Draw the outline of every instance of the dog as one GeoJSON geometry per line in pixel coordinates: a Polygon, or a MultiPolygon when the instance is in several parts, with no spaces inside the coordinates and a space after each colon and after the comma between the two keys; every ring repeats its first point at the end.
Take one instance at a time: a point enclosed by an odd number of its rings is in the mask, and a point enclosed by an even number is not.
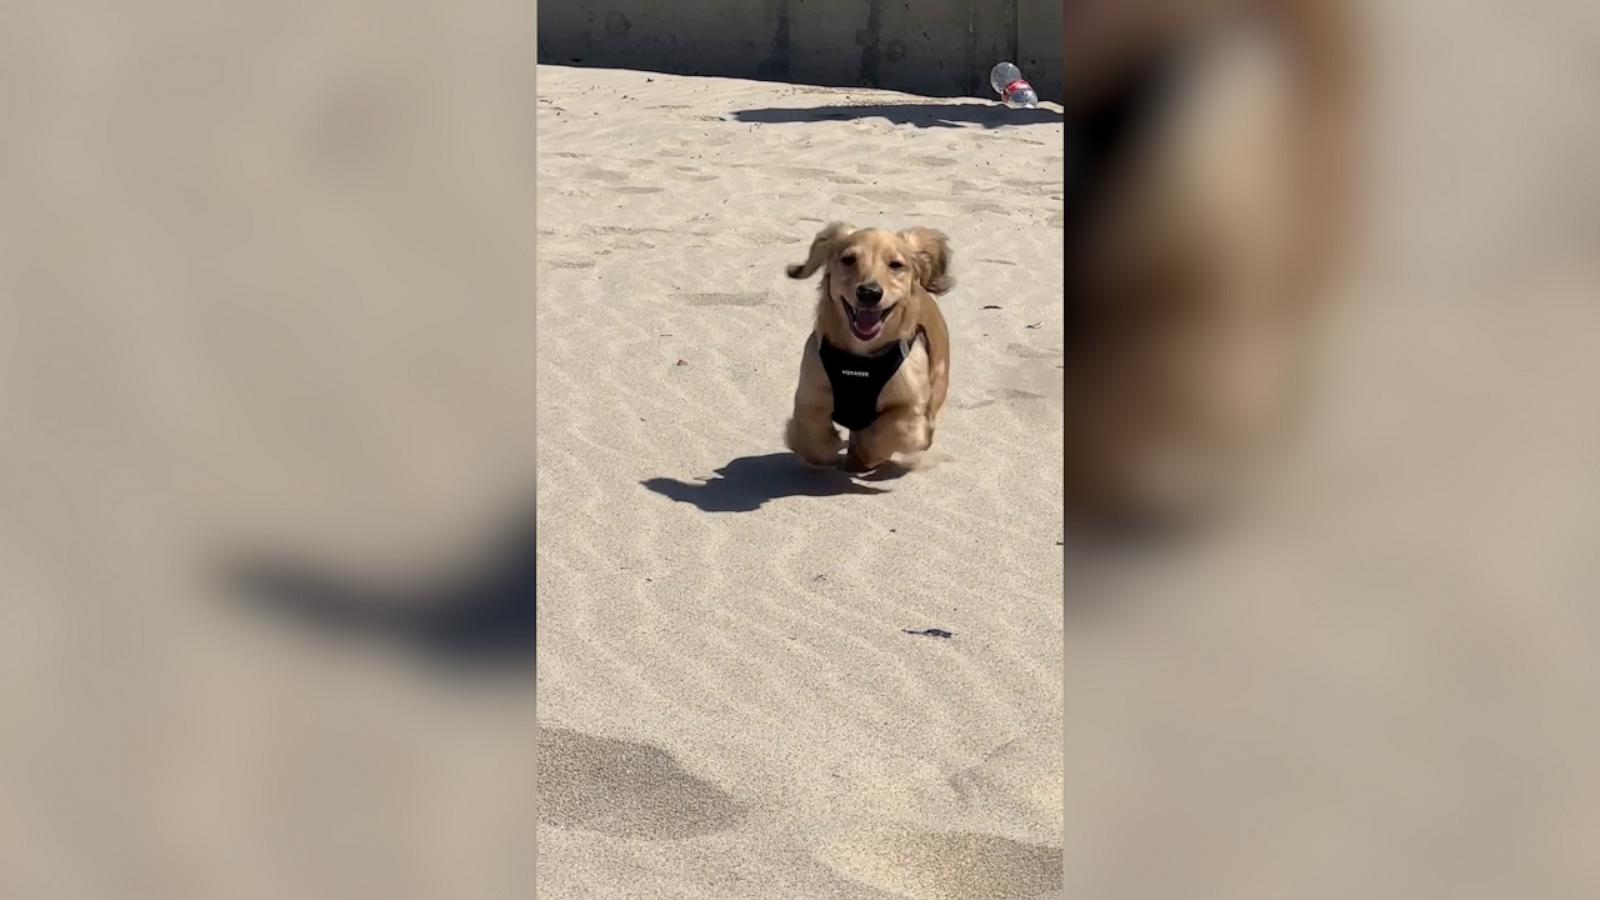
{"type": "Polygon", "coordinates": [[[838,465],[840,449],[845,449],[844,467],[851,472],[872,472],[895,456],[929,449],[949,390],[950,334],[936,299],[954,287],[948,236],[934,229],[920,228],[894,231],[832,223],[815,235],[806,262],[786,268],[790,279],[807,279],[822,269],[813,330],[805,344],[791,418],[785,429],[785,445],[806,462],[819,466],[838,465]],[[836,425],[849,431],[848,444],[842,441],[836,425]]]}
{"type": "Polygon", "coordinates": [[[1064,7],[1064,110],[1069,145],[1065,207],[1065,498],[1069,520],[1141,526],[1196,521],[1231,500],[1298,416],[1312,353],[1311,338],[1353,220],[1360,61],[1359,30],[1346,0],[1070,0],[1064,7]]]}

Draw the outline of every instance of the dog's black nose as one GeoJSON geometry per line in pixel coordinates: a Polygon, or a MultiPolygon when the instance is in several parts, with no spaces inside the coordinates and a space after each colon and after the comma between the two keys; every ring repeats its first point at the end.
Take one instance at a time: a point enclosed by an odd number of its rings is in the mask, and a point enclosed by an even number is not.
{"type": "Polygon", "coordinates": [[[856,296],[859,303],[864,306],[875,306],[882,300],[883,290],[877,283],[867,283],[857,287],[856,296]]]}

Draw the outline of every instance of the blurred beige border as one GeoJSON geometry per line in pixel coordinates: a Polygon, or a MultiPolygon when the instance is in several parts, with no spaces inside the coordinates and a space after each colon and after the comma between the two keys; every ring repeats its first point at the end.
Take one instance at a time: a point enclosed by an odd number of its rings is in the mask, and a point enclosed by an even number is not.
{"type": "Polygon", "coordinates": [[[0,892],[0,896],[201,898],[529,896],[535,826],[533,685],[453,674],[400,641],[345,637],[242,610],[219,573],[236,558],[266,551],[408,586],[495,541],[503,520],[532,505],[534,462],[535,9],[523,1],[265,2],[258,0],[58,3],[27,0],[0,9],[0,404],[0,892]]]}

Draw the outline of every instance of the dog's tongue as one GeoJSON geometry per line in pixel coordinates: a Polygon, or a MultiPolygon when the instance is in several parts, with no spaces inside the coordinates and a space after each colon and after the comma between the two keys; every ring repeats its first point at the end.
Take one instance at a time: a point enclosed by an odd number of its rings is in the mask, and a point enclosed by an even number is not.
{"type": "Polygon", "coordinates": [[[880,319],[880,312],[875,309],[861,309],[856,312],[855,318],[858,328],[864,331],[870,331],[878,326],[880,319]]]}

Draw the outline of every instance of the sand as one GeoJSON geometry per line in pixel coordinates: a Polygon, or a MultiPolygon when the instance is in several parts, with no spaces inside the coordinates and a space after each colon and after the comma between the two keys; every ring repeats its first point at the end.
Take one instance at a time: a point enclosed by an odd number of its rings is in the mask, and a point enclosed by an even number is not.
{"type": "Polygon", "coordinates": [[[540,893],[549,898],[985,898],[1055,896],[1061,881],[1061,255],[1062,128],[1057,110],[1011,113],[987,103],[631,72],[541,67],[539,91],[539,547],[540,893]],[[937,444],[921,469],[878,482],[801,469],[780,441],[815,301],[815,285],[785,278],[823,224],[839,218],[859,225],[932,226],[950,234],[959,286],[940,301],[953,333],[953,391],[937,444]],[[950,639],[905,633],[932,628],[954,633],[950,639]]]}

